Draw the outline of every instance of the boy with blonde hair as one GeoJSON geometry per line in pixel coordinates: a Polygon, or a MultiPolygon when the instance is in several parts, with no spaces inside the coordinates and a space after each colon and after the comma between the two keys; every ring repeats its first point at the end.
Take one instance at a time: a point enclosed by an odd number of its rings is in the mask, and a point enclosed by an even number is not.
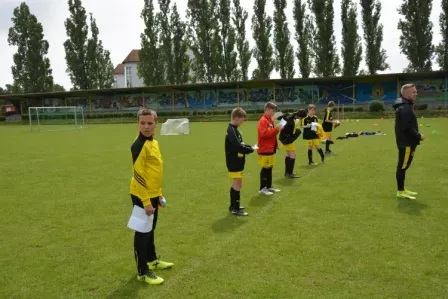
{"type": "Polygon", "coordinates": [[[231,121],[228,126],[225,141],[225,145],[226,165],[229,172],[229,176],[232,180],[232,185],[230,189],[230,202],[229,211],[236,216],[247,216],[249,213],[243,212],[244,208],[240,204],[240,192],[242,185],[243,172],[245,165],[245,155],[252,153],[255,150],[250,146],[244,144],[242,137],[237,128],[242,125],[247,118],[247,113],[241,108],[239,107],[234,109],[231,114],[231,121]]]}

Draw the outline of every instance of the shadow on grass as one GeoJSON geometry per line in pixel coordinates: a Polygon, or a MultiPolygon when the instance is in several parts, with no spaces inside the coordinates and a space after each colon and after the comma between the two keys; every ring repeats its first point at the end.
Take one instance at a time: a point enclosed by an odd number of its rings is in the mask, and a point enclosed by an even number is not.
{"type": "Polygon", "coordinates": [[[399,199],[398,207],[401,212],[406,213],[410,215],[415,215],[419,216],[421,215],[421,211],[427,207],[429,205],[420,203],[414,200],[404,199],[399,199]]]}
{"type": "Polygon", "coordinates": [[[153,287],[143,282],[137,281],[136,275],[132,275],[129,280],[118,289],[112,293],[108,296],[105,298],[110,299],[129,298],[129,299],[133,298],[137,298],[138,291],[142,288],[147,287],[153,287]]]}
{"type": "Polygon", "coordinates": [[[295,179],[289,178],[283,178],[276,180],[276,184],[283,186],[289,186],[294,185],[292,184],[296,181],[298,181],[301,179],[299,178],[293,178],[295,179]]]}
{"type": "Polygon", "coordinates": [[[276,196],[274,195],[269,196],[265,195],[257,195],[253,197],[252,198],[249,203],[249,206],[256,207],[263,207],[267,205],[268,203],[272,201],[272,196],[276,196]]]}
{"type": "MultiPolygon", "coordinates": [[[[223,218],[218,220],[214,223],[212,227],[213,231],[217,233],[222,232],[226,232],[234,230],[238,228],[247,222],[244,218],[248,217],[246,216],[235,216],[233,215],[229,212],[226,217],[223,218]]],[[[250,217],[250,212],[249,215],[250,217]]]]}

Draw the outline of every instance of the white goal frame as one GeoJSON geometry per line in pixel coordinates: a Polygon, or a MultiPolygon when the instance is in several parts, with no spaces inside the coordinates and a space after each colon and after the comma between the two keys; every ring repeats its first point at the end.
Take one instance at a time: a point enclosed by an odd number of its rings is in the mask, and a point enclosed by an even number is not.
{"type": "MultiPolygon", "coordinates": [[[[57,107],[29,107],[28,109],[29,123],[30,127],[30,131],[34,131],[33,130],[32,128],[37,126],[38,130],[40,131],[41,126],[41,122],[39,116],[39,109],[43,110],[56,109],[56,110],[61,109],[69,109],[67,110],[73,109],[73,112],[67,112],[67,114],[70,113],[74,114],[74,119],[73,129],[78,129],[82,128],[85,124],[84,113],[83,107],[81,106],[61,106],[57,107]],[[32,123],[32,116],[34,115],[38,116],[37,117],[37,125],[32,123]],[[36,114],[31,115],[31,111],[36,110],[36,114]]],[[[51,111],[49,114],[51,115],[51,111]]],[[[53,130],[49,130],[47,131],[51,131],[53,130]]]]}

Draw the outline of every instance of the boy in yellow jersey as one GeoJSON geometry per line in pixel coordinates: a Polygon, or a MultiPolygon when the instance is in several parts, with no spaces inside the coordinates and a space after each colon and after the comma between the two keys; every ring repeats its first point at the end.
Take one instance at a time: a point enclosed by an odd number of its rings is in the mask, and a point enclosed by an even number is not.
{"type": "Polygon", "coordinates": [[[143,208],[148,216],[154,215],[153,222],[153,227],[151,231],[147,233],[142,233],[135,230],[134,243],[134,255],[137,265],[138,273],[137,280],[145,282],[149,284],[159,284],[163,283],[164,279],[158,276],[151,270],[171,268],[174,264],[158,260],[156,254],[154,240],[154,230],[155,232],[158,216],[158,209],[160,205],[160,201],[164,199],[162,195],[163,161],[158,142],[154,139],[154,135],[157,124],[157,115],[154,110],[146,108],[141,108],[137,115],[140,132],[131,147],[133,167],[133,176],[131,180],[130,192],[133,205],[143,208]]]}
{"type": "Polygon", "coordinates": [[[324,133],[324,137],[326,140],[326,154],[331,154],[330,145],[334,143],[332,140],[332,130],[336,123],[333,119],[332,109],[333,111],[335,104],[332,100],[328,103],[328,107],[325,110],[324,119],[322,125],[322,126],[324,133]]]}
{"type": "Polygon", "coordinates": [[[308,107],[308,115],[302,119],[303,137],[308,147],[308,155],[309,165],[317,165],[313,162],[312,153],[312,148],[316,148],[319,153],[321,157],[322,163],[324,163],[324,154],[320,146],[321,139],[319,137],[317,133],[317,129],[318,119],[315,115],[316,110],[316,106],[311,103],[308,107]]]}
{"type": "Polygon", "coordinates": [[[288,178],[300,178],[294,172],[295,161],[296,155],[294,141],[299,137],[301,133],[300,126],[301,119],[306,116],[306,112],[304,109],[300,109],[292,114],[293,115],[284,114],[278,117],[277,120],[285,119],[286,123],[279,135],[279,139],[281,143],[281,148],[285,150],[286,155],[285,160],[285,176],[288,178]]]}
{"type": "Polygon", "coordinates": [[[228,126],[225,141],[225,145],[226,165],[229,172],[229,175],[232,180],[232,186],[230,189],[230,205],[229,210],[233,215],[240,216],[247,216],[249,213],[243,212],[244,208],[240,204],[240,192],[242,185],[243,172],[245,164],[245,155],[255,152],[251,146],[244,144],[242,137],[238,129],[247,118],[247,113],[240,107],[233,109],[231,116],[231,121],[228,126]]]}

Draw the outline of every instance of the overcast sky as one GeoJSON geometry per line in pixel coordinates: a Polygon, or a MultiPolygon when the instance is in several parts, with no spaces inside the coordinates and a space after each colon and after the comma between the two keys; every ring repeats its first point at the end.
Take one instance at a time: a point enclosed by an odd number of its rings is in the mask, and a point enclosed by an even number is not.
{"type": "MultiPolygon", "coordinates": [[[[145,0],[82,0],[83,4],[88,13],[93,13],[100,31],[100,36],[106,49],[110,50],[112,62],[115,66],[123,61],[131,50],[140,48],[140,35],[144,28],[140,15],[145,0]]],[[[71,88],[71,83],[66,73],[65,52],[63,46],[66,36],[64,22],[68,15],[68,6],[66,0],[27,0],[31,11],[43,25],[45,37],[50,45],[48,56],[50,60],[55,83],[62,85],[67,89],[71,88]]],[[[383,46],[386,50],[388,55],[388,62],[392,68],[386,72],[401,72],[407,65],[407,60],[400,52],[398,45],[400,32],[396,29],[399,18],[397,9],[402,0],[382,0],[382,11],[381,22],[385,25],[383,46]]],[[[13,63],[13,55],[16,51],[15,47],[9,46],[7,42],[8,29],[12,24],[11,19],[14,9],[23,1],[19,0],[0,0],[0,87],[12,83],[11,67],[13,63]]],[[[441,0],[433,0],[433,8],[431,19],[434,25],[433,43],[439,43],[441,39],[438,19],[441,11],[441,0]]],[[[335,34],[337,42],[341,41],[340,0],[334,0],[335,16],[335,34]]],[[[249,20],[247,24],[247,39],[252,47],[254,43],[250,29],[251,23],[253,0],[242,0],[242,4],[249,13],[249,20]]],[[[288,0],[288,7],[286,12],[291,33],[294,33],[292,14],[293,0],[288,0]]],[[[185,18],[187,0],[171,0],[177,3],[181,16],[185,18]]],[[[274,9],[272,0],[267,0],[267,12],[272,15],[274,9]]],[[[255,61],[253,60],[250,67],[250,73],[255,67],[255,61]]],[[[273,73],[270,78],[279,78],[278,73],[273,73]]],[[[292,44],[296,49],[296,42],[292,38],[292,44]]],[[[157,0],[154,0],[156,8],[158,10],[157,0]]],[[[361,26],[361,18],[359,17],[358,21],[361,26]]],[[[296,62],[295,69],[299,69],[296,62]]],[[[362,68],[366,67],[363,61],[362,68]]]]}

